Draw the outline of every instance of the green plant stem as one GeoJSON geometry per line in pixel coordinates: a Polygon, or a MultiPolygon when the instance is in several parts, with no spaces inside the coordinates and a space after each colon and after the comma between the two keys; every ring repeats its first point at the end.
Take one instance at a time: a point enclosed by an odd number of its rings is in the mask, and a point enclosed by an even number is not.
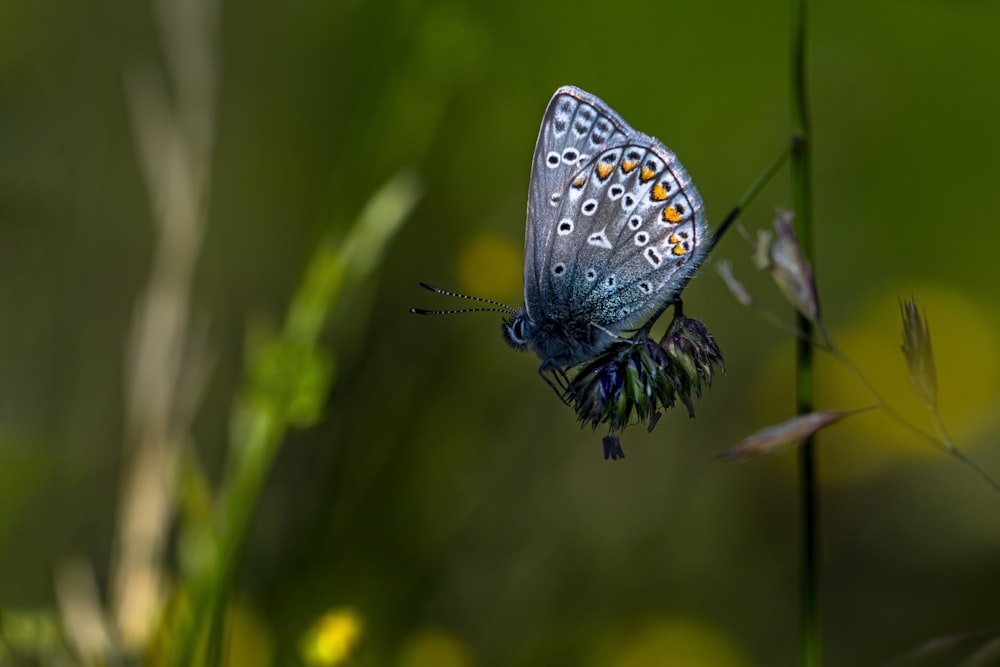
{"type": "MultiPolygon", "coordinates": [[[[790,84],[791,88],[792,121],[794,133],[791,160],[792,186],[796,215],[796,234],[807,262],[815,268],[812,238],[812,199],[809,139],[810,135],[805,64],[807,0],[792,0],[790,84]]],[[[801,605],[802,663],[805,667],[819,667],[822,663],[822,649],[818,609],[819,549],[820,517],[814,436],[809,436],[798,453],[801,482],[802,537],[801,605]]],[[[798,342],[796,350],[796,407],[798,415],[813,411],[813,323],[799,313],[798,325],[805,335],[798,342]]]]}
{"type": "Polygon", "coordinates": [[[234,406],[231,421],[229,465],[218,503],[219,510],[210,557],[204,570],[196,573],[189,592],[191,613],[184,618],[173,660],[166,663],[181,666],[222,664],[226,605],[242,548],[262,488],[288,430],[310,426],[320,415],[302,416],[296,409],[302,398],[313,404],[323,402],[327,389],[325,383],[294,388],[272,387],[263,378],[272,377],[257,366],[271,367],[302,358],[297,354],[303,352],[312,365],[319,364],[323,330],[340,302],[376,271],[386,247],[419,200],[423,189],[414,175],[402,171],[375,192],[342,242],[323,241],[319,244],[291,301],[280,342],[261,352],[247,367],[245,385],[234,406]],[[310,396],[309,391],[318,391],[321,396],[310,396]],[[269,365],[267,353],[275,355],[269,365]]]}
{"type": "Polygon", "coordinates": [[[735,221],[742,212],[784,164],[789,158],[793,149],[794,142],[789,142],[766,169],[762,172],[720,224],[713,237],[712,242],[713,247],[735,221]]]}

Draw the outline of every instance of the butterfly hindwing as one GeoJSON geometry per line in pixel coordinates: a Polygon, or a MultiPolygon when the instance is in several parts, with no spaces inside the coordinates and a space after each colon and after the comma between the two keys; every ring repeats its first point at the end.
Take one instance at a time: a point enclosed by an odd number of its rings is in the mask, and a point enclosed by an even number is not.
{"type": "Polygon", "coordinates": [[[614,276],[613,284],[597,281],[602,290],[592,291],[573,306],[592,314],[593,321],[607,328],[620,330],[643,322],[664,304],[677,296],[707,252],[707,230],[700,196],[674,154],[655,139],[643,136],[643,142],[626,147],[624,165],[630,172],[620,169],[605,189],[609,202],[620,201],[621,205],[608,207],[608,228],[616,230],[607,267],[608,277],[614,276]]]}
{"type": "Polygon", "coordinates": [[[619,331],[653,314],[662,304],[678,295],[707,250],[701,198],[674,154],[654,138],[631,130],[628,143],[601,150],[564,184],[549,247],[536,249],[548,258],[539,264],[547,273],[538,275],[540,292],[548,313],[558,318],[583,318],[607,329],[619,331]]]}

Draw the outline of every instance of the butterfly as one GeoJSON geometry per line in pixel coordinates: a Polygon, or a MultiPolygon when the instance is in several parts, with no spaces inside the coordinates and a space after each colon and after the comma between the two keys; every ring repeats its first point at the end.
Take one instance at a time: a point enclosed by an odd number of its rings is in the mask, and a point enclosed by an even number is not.
{"type": "MultiPolygon", "coordinates": [[[[524,304],[519,310],[491,300],[447,292],[424,284],[431,291],[485,302],[497,307],[467,310],[499,310],[507,315],[503,323],[503,338],[516,349],[533,351],[542,361],[539,372],[545,378],[548,370],[566,379],[566,371],[593,360],[618,342],[648,331],[659,316],[675,301],[708,253],[712,244],[700,193],[675,154],[657,139],[634,129],[603,100],[576,87],[563,86],[554,93],[544,114],[534,152],[529,186],[524,252],[524,304]]],[[[460,312],[412,310],[421,314],[460,312]]]]}

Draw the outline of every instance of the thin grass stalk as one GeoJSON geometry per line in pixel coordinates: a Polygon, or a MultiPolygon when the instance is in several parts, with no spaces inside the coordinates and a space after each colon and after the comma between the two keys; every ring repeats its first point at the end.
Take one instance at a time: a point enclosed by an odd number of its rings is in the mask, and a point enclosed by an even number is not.
{"type": "Polygon", "coordinates": [[[774,159],[742,196],[734,207],[722,221],[713,236],[711,244],[713,248],[731,226],[765,186],[770,182],[780,168],[788,161],[794,144],[789,142],[774,159]]]}
{"type": "MultiPolygon", "coordinates": [[[[796,234],[807,262],[815,268],[812,238],[812,192],[810,154],[810,128],[808,111],[806,66],[805,61],[807,0],[792,0],[791,73],[790,79],[792,115],[794,136],[791,160],[792,188],[794,204],[796,234]]],[[[801,603],[801,636],[802,664],[806,667],[819,667],[822,663],[822,650],[818,608],[820,512],[815,451],[815,436],[810,436],[804,442],[799,455],[799,470],[801,481],[802,538],[801,603]]],[[[798,326],[803,333],[796,346],[796,408],[798,415],[813,412],[813,324],[807,317],[797,314],[798,326]]]]}

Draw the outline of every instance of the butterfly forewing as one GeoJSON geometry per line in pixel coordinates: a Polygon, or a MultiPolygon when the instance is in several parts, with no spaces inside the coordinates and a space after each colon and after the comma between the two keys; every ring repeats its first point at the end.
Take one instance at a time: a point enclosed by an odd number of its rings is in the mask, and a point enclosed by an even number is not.
{"type": "Polygon", "coordinates": [[[524,276],[526,307],[529,314],[540,314],[552,304],[541,294],[546,288],[546,272],[563,198],[566,194],[566,186],[599,153],[611,147],[625,143],[634,131],[612,110],[596,97],[574,87],[568,86],[559,89],[552,98],[544,116],[535,150],[531,175],[526,227],[524,276]]]}

